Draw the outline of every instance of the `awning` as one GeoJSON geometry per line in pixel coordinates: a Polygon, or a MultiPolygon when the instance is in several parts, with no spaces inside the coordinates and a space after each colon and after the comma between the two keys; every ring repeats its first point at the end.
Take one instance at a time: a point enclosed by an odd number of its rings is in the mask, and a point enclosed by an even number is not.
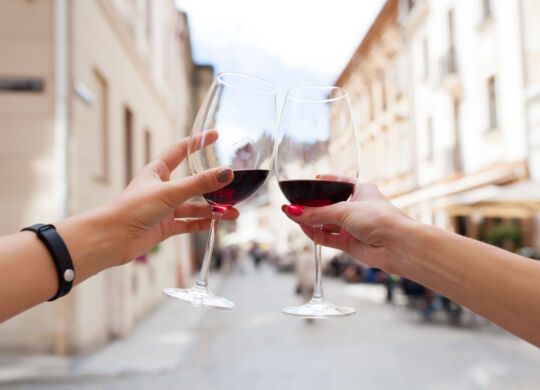
{"type": "Polygon", "coordinates": [[[398,197],[391,200],[393,204],[400,208],[405,208],[426,202],[432,202],[441,198],[465,192],[470,192],[478,188],[494,184],[506,183],[527,177],[527,170],[524,162],[517,162],[494,168],[487,171],[474,174],[452,181],[434,184],[429,186],[398,197]]]}
{"type": "Polygon", "coordinates": [[[434,209],[443,210],[451,215],[465,215],[478,214],[489,217],[528,218],[540,213],[540,183],[531,181],[522,181],[512,184],[503,186],[499,185],[490,185],[456,195],[446,197],[434,203],[434,209]]]}

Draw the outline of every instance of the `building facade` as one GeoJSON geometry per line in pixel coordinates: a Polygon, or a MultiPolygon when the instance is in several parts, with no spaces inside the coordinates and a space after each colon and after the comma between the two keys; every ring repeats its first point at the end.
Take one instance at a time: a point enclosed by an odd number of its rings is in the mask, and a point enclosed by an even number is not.
{"type": "Polygon", "coordinates": [[[537,68],[540,52],[536,17],[540,9],[536,1],[509,2],[501,0],[457,1],[453,0],[388,0],[336,83],[349,91],[356,116],[359,121],[358,130],[361,159],[361,176],[377,183],[383,192],[398,206],[414,217],[431,224],[490,242],[505,229],[512,228],[520,238],[514,246],[533,246],[537,248],[534,219],[540,209],[539,197],[534,195],[537,186],[529,179],[538,177],[539,146],[537,132],[539,115],[537,68]]]}
{"type": "Polygon", "coordinates": [[[386,2],[345,69],[336,81],[336,85],[344,88],[349,92],[354,116],[357,122],[360,159],[359,176],[361,180],[375,182],[386,196],[392,197],[409,192],[415,188],[416,182],[414,160],[414,135],[409,119],[409,100],[405,80],[407,69],[406,53],[400,31],[398,5],[398,1],[391,0],[386,2]]]}
{"type": "MultiPolygon", "coordinates": [[[[521,27],[523,44],[522,44],[524,64],[524,82],[525,86],[524,95],[525,106],[528,147],[528,163],[531,179],[536,182],[540,181],[540,26],[538,23],[540,16],[540,2],[533,0],[520,0],[521,27]]],[[[537,252],[540,252],[540,234],[533,235],[533,246],[537,252]]],[[[540,226],[540,217],[537,213],[535,220],[536,233],[539,231],[538,226],[540,226]]],[[[540,198],[539,194],[536,198],[540,198]]]]}
{"type": "Polygon", "coordinates": [[[411,122],[415,130],[416,168],[419,189],[394,201],[418,219],[476,238],[488,241],[494,227],[505,223],[514,224],[521,230],[526,241],[530,241],[530,215],[514,205],[510,208],[497,200],[506,186],[529,177],[527,159],[528,155],[523,94],[523,57],[521,52],[520,11],[519,3],[493,0],[463,2],[450,0],[440,1],[410,1],[400,0],[400,23],[410,65],[408,80],[411,92],[412,110],[411,122]],[[525,219],[515,223],[514,219],[525,219]]]}
{"type": "MultiPolygon", "coordinates": [[[[6,234],[37,222],[48,222],[86,211],[113,199],[142,167],[171,142],[184,136],[192,118],[194,92],[191,83],[196,67],[192,64],[186,15],[177,11],[173,1],[105,0],[4,1],[0,5],[0,50],[3,59],[0,65],[0,126],[2,137],[0,176],[5,185],[0,197],[0,208],[3,215],[0,233],[6,234]]],[[[161,300],[160,288],[181,284],[190,271],[190,242],[188,237],[178,237],[161,244],[150,254],[122,267],[108,270],[88,280],[63,299],[40,305],[0,325],[0,348],[63,353],[88,350],[112,338],[125,336],[136,321],[161,300]]],[[[186,173],[183,166],[178,174],[186,173]]]]}
{"type": "Polygon", "coordinates": [[[540,180],[540,26],[537,21],[540,16],[540,3],[533,0],[521,0],[522,33],[523,37],[524,77],[525,91],[524,95],[526,107],[526,116],[528,133],[527,134],[529,142],[529,164],[531,176],[536,181],[540,180]]]}

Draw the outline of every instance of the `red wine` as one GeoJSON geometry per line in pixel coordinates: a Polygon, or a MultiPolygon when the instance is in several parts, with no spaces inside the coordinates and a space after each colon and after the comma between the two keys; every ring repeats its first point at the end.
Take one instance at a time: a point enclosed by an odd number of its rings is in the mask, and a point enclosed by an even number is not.
{"type": "Polygon", "coordinates": [[[330,205],[342,201],[346,201],[351,195],[354,188],[354,184],[346,182],[319,180],[286,180],[278,182],[281,190],[287,199],[293,204],[315,207],[330,205]]]}
{"type": "Polygon", "coordinates": [[[204,194],[205,199],[210,203],[213,209],[221,211],[225,211],[229,207],[234,205],[246,199],[260,188],[266,179],[269,173],[269,170],[259,169],[246,169],[244,170],[233,170],[234,174],[234,178],[232,182],[223,188],[213,192],[204,194]]]}

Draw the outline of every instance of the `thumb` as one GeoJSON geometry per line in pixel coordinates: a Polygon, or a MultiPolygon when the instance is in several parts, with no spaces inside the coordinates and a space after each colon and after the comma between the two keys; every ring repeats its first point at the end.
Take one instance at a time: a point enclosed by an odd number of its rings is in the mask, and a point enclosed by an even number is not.
{"type": "Polygon", "coordinates": [[[177,180],[167,182],[167,188],[165,191],[168,197],[174,205],[179,204],[192,197],[215,191],[229,184],[234,179],[234,172],[229,168],[216,168],[177,180]]]}
{"type": "Polygon", "coordinates": [[[321,207],[305,207],[297,205],[284,206],[282,209],[286,214],[290,218],[294,221],[303,224],[312,226],[333,224],[341,227],[348,213],[348,202],[340,202],[332,205],[321,207]]]}

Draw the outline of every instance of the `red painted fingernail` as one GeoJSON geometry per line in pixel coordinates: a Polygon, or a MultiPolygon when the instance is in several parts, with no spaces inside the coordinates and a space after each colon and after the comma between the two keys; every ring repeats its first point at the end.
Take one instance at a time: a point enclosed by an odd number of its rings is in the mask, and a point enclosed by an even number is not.
{"type": "Polygon", "coordinates": [[[299,205],[289,205],[286,210],[288,214],[290,214],[294,216],[299,216],[303,213],[304,209],[304,207],[299,205]]]}

